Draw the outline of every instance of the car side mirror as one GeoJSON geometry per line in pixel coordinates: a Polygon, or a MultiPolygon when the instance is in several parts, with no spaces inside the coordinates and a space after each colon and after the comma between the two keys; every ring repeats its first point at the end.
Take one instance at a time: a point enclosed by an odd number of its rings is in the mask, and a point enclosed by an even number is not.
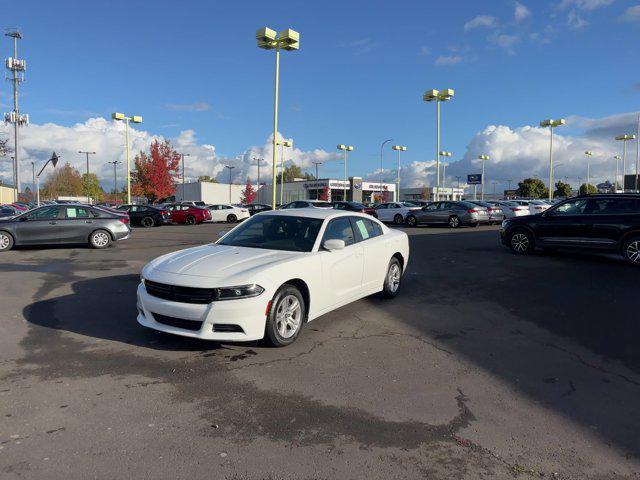
{"type": "Polygon", "coordinates": [[[24,216],[22,216],[21,218],[20,216],[20,221],[25,222],[23,221],[27,221],[29,220],[28,217],[24,216]]]}
{"type": "Polygon", "coordinates": [[[330,240],[326,240],[323,244],[323,247],[327,250],[331,251],[344,249],[346,245],[344,241],[339,239],[328,239],[330,240]]]}

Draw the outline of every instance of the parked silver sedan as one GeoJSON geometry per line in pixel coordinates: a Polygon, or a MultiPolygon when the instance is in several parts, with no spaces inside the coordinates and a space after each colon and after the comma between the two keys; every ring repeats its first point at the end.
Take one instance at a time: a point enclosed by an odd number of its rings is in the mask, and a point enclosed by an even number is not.
{"type": "Polygon", "coordinates": [[[464,201],[441,201],[432,203],[419,210],[412,210],[408,215],[406,219],[407,225],[412,227],[421,224],[445,224],[452,228],[457,228],[464,225],[477,226],[481,223],[489,223],[489,215],[486,208],[464,201]]]}
{"type": "Polygon", "coordinates": [[[489,215],[489,224],[500,224],[504,218],[504,216],[501,206],[496,202],[480,201],[472,200],[467,200],[468,202],[478,206],[486,209],[489,215]]]}
{"type": "Polygon", "coordinates": [[[128,215],[123,215],[85,205],[64,204],[44,206],[34,209],[12,218],[0,220],[0,251],[10,250],[14,245],[47,245],[88,243],[91,247],[99,249],[109,247],[114,241],[126,239],[130,234],[129,219],[128,215]]]}

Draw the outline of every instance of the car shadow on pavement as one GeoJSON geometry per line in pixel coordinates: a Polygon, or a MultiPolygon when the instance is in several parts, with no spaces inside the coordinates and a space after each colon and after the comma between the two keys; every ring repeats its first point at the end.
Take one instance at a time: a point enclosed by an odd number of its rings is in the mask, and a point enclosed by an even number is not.
{"type": "Polygon", "coordinates": [[[120,275],[81,280],[72,283],[73,293],[71,294],[37,301],[26,307],[23,312],[24,316],[30,324],[55,330],[66,331],[89,337],[130,344],[158,350],[193,351],[215,350],[221,347],[219,343],[166,334],[139,325],[136,320],[136,291],[139,280],[139,275],[120,275]]]}

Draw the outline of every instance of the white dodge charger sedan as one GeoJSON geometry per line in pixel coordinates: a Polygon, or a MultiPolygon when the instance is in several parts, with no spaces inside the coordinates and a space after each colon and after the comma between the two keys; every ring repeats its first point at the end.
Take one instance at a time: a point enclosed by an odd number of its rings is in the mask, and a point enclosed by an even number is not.
{"type": "Polygon", "coordinates": [[[397,295],[409,258],[408,236],[403,232],[390,229],[369,215],[344,211],[309,208],[263,212],[255,215],[226,234],[215,243],[187,249],[162,256],[145,265],[137,292],[138,322],[143,326],[178,335],[218,341],[251,341],[265,338],[272,346],[285,346],[296,340],[304,323],[349,303],[378,292],[391,299],[397,295]]]}

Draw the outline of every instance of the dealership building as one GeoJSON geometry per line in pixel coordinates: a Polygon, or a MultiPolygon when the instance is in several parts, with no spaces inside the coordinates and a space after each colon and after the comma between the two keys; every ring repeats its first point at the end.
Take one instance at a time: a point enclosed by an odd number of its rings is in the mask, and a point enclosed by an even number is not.
{"type": "MultiPolygon", "coordinates": [[[[282,188],[282,204],[297,200],[313,200],[325,198],[329,201],[352,201],[369,203],[374,201],[374,197],[389,201],[396,201],[396,185],[392,183],[366,182],[360,177],[350,177],[347,181],[335,179],[323,179],[313,180],[297,179],[291,182],[285,182],[282,188]]],[[[263,185],[259,196],[261,202],[269,203],[272,193],[272,185],[263,185]]],[[[280,203],[281,187],[279,183],[276,188],[276,195],[277,203],[280,203]]]]}

